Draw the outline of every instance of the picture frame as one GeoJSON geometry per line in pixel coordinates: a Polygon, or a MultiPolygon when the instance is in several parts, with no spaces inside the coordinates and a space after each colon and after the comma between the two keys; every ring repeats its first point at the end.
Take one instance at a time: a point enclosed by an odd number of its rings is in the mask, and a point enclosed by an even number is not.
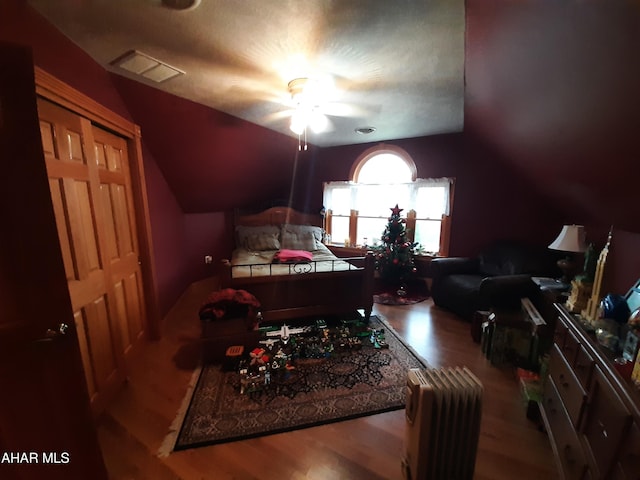
{"type": "Polygon", "coordinates": [[[638,354],[638,350],[640,349],[640,335],[636,332],[630,329],[627,334],[625,342],[623,348],[622,357],[627,360],[631,362],[635,361],[638,354]]]}
{"type": "Polygon", "coordinates": [[[632,312],[639,308],[640,308],[640,279],[638,279],[634,285],[628,291],[625,296],[625,299],[629,308],[630,312],[632,312]]]}

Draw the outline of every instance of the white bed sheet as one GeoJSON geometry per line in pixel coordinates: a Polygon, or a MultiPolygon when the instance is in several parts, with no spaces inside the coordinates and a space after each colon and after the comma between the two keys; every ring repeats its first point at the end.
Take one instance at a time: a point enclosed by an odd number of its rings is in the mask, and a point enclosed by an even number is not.
{"type": "Polygon", "coordinates": [[[251,251],[244,249],[237,249],[233,251],[231,262],[232,274],[232,278],[243,278],[282,275],[292,275],[308,273],[356,270],[361,269],[335,256],[326,246],[322,245],[320,249],[313,251],[313,261],[287,264],[271,263],[274,255],[278,250],[255,251],[251,251]]]}

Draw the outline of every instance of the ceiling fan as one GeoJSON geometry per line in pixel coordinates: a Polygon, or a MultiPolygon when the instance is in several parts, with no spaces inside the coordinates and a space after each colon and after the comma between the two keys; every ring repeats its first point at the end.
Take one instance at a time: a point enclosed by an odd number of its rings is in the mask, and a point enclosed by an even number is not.
{"type": "Polygon", "coordinates": [[[324,98],[328,83],[315,79],[304,77],[291,80],[288,84],[288,88],[294,107],[291,117],[290,130],[297,134],[301,135],[308,127],[316,133],[320,133],[326,130],[329,126],[329,120],[322,110],[324,103],[324,98]]]}
{"type": "Polygon", "coordinates": [[[287,90],[289,95],[282,103],[290,108],[273,114],[271,118],[290,118],[289,128],[294,133],[305,140],[304,148],[306,151],[306,138],[308,130],[317,134],[333,130],[333,124],[329,117],[334,116],[346,117],[351,116],[358,116],[360,110],[350,105],[333,101],[337,93],[332,76],[327,75],[321,76],[303,76],[294,78],[287,83],[287,90]]]}

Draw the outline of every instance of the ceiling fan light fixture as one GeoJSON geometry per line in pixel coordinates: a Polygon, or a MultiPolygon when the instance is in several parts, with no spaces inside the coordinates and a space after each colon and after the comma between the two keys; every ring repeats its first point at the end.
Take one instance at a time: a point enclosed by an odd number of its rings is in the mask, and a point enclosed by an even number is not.
{"type": "Polygon", "coordinates": [[[309,82],[309,79],[305,77],[302,77],[291,80],[288,84],[288,89],[291,95],[292,101],[297,105],[299,105],[306,102],[307,95],[305,91],[309,82]]]}
{"type": "Polygon", "coordinates": [[[309,126],[314,133],[321,133],[327,130],[329,125],[329,120],[324,114],[314,109],[309,117],[309,126]]]}
{"type": "Polygon", "coordinates": [[[320,110],[320,100],[323,93],[322,82],[305,77],[301,77],[292,80],[288,83],[288,87],[295,109],[291,117],[290,130],[298,135],[305,133],[308,127],[315,133],[320,133],[327,130],[329,125],[329,120],[320,110]]]}
{"type": "Polygon", "coordinates": [[[297,109],[292,115],[291,117],[290,130],[297,135],[301,135],[304,131],[307,125],[307,120],[305,112],[302,110],[297,109]]]}

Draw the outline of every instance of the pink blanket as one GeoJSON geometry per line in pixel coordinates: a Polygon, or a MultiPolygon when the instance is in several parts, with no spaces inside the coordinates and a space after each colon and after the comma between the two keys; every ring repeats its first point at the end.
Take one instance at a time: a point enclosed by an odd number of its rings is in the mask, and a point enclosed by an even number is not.
{"type": "Polygon", "coordinates": [[[273,259],[273,263],[290,263],[312,261],[313,257],[312,253],[308,251],[303,250],[299,250],[281,249],[274,255],[273,259]]]}

